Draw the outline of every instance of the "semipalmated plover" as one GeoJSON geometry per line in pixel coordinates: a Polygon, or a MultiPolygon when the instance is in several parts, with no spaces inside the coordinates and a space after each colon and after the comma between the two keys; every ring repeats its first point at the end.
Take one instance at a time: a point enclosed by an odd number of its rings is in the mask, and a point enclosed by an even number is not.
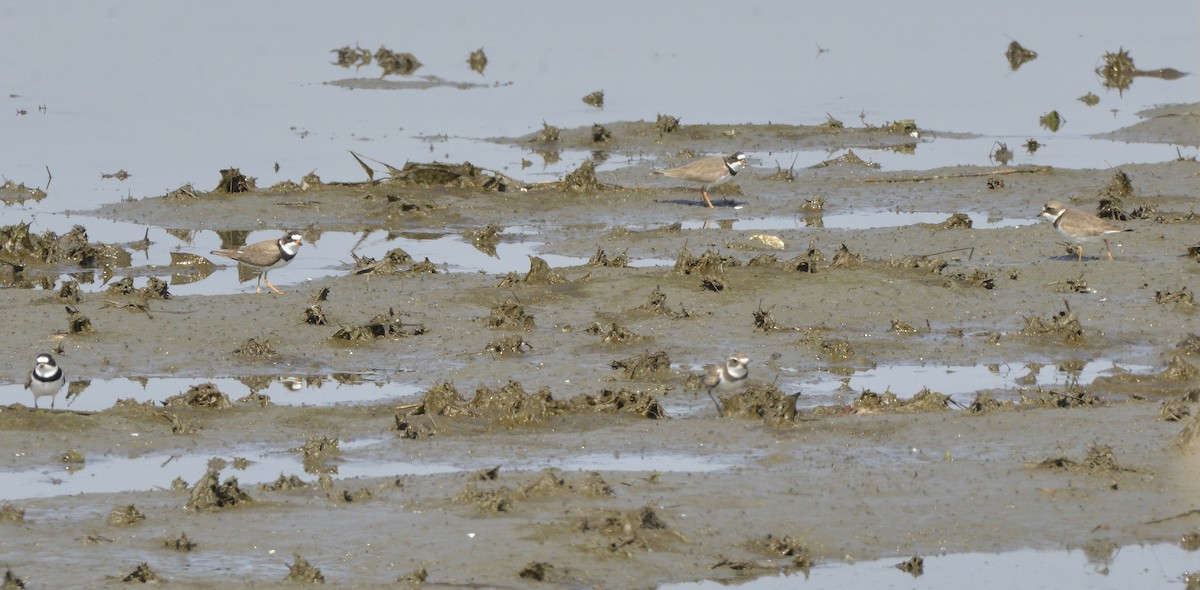
{"type": "Polygon", "coordinates": [[[1051,200],[1045,204],[1041,215],[1051,221],[1055,229],[1076,243],[1078,260],[1082,262],[1083,243],[1101,239],[1105,245],[1108,258],[1111,262],[1113,258],[1107,239],[1108,234],[1134,231],[1132,229],[1116,226],[1096,216],[1079,210],[1066,208],[1064,204],[1056,200],[1051,200]]]}
{"type": "Polygon", "coordinates": [[[46,352],[37,356],[35,365],[26,378],[24,388],[32,391],[35,401],[35,408],[38,408],[38,398],[48,396],[52,397],[51,406],[53,410],[57,394],[66,383],[65,373],[57,365],[52,356],[46,352]]]}
{"type": "Polygon", "coordinates": [[[708,196],[708,189],[727,182],[740,172],[746,165],[746,155],[741,152],[735,152],[727,156],[704,158],[676,168],[663,170],[657,170],[652,173],[656,174],[701,183],[701,194],[709,208],[715,208],[708,196]]]}
{"type": "Polygon", "coordinates": [[[289,231],[281,238],[274,240],[266,240],[238,249],[213,250],[212,254],[229,258],[254,269],[259,271],[259,281],[256,285],[256,293],[261,292],[261,284],[265,283],[270,289],[279,294],[283,293],[268,282],[267,277],[269,270],[286,266],[296,255],[302,243],[302,235],[295,231],[289,231]]]}
{"type": "Polygon", "coordinates": [[[748,370],[747,366],[750,360],[745,354],[735,353],[727,359],[724,365],[713,364],[705,367],[706,372],[703,382],[718,411],[718,415],[724,417],[722,406],[713,392],[714,390],[723,391],[733,390],[743,386],[748,376],[748,370]]]}

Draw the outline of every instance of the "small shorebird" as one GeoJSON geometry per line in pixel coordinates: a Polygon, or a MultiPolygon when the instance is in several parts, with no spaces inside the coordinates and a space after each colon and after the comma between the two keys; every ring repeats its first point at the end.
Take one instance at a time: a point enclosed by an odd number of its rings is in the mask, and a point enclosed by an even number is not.
{"type": "Polygon", "coordinates": [[[714,401],[719,415],[723,417],[724,413],[721,405],[714,393],[714,389],[723,391],[736,389],[743,385],[748,376],[748,370],[747,366],[750,360],[745,354],[735,353],[727,359],[724,365],[713,364],[705,367],[706,374],[703,380],[703,384],[706,388],[709,396],[714,401]]]}
{"type": "Polygon", "coordinates": [[[740,172],[746,165],[746,155],[741,152],[735,152],[727,156],[704,158],[676,168],[663,170],[657,170],[652,173],[697,183],[701,183],[701,194],[709,208],[715,208],[708,196],[708,189],[727,182],[740,172]]]}
{"type": "Polygon", "coordinates": [[[238,249],[213,250],[212,254],[232,259],[240,263],[259,271],[259,281],[256,285],[256,293],[261,292],[261,284],[265,283],[274,293],[283,294],[279,290],[269,283],[267,276],[269,270],[286,266],[296,255],[302,243],[302,235],[295,231],[289,231],[281,238],[274,240],[266,240],[238,249]]]}
{"type": "Polygon", "coordinates": [[[1068,209],[1062,202],[1055,200],[1051,200],[1045,204],[1041,215],[1051,221],[1055,229],[1076,243],[1078,261],[1082,262],[1083,243],[1101,239],[1104,243],[1109,261],[1114,260],[1107,239],[1108,234],[1134,231],[1132,229],[1116,226],[1094,215],[1075,209],[1068,209]]]}
{"type": "Polygon", "coordinates": [[[52,356],[46,352],[37,356],[35,365],[26,378],[24,385],[25,389],[31,390],[34,396],[36,409],[40,397],[48,396],[52,397],[51,406],[53,410],[56,399],[56,395],[66,383],[65,373],[57,365],[52,356]]]}

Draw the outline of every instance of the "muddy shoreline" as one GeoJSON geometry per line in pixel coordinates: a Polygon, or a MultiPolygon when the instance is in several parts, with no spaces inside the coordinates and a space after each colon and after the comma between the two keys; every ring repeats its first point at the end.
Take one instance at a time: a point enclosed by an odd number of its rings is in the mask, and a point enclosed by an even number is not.
{"type": "MultiPolygon", "coordinates": [[[[1200,351],[1191,285],[1196,280],[1194,190],[1200,163],[1182,160],[1096,171],[1004,166],[885,172],[844,160],[786,174],[764,161],[713,196],[743,207],[702,208],[695,188],[650,177],[645,164],[597,175],[598,186],[512,186],[497,192],[488,171],[446,185],[353,182],[145,198],[104,206],[95,215],[182,230],[245,231],[243,220],[320,231],[440,231],[504,241],[503,227],[536,226],[544,253],[596,258],[593,265],[500,275],[431,273],[418,259],[288,286],[283,296],[246,294],[157,298],[138,309],[136,295],[86,294],[65,302],[55,288],[2,289],[6,374],[16,383],[33,351],[55,350],[72,375],[96,379],[146,376],[243,377],[388,371],[424,392],[381,403],[286,408],[255,397],[231,400],[227,408],[124,403],[97,414],[26,409],[32,400],[10,398],[0,412],[4,470],[59,472],[63,453],[75,448],[88,460],[149,455],[208,455],[229,461],[216,474],[225,487],[198,490],[200,471],[174,489],[13,500],[0,518],[8,568],[35,587],[117,585],[144,562],[155,575],[183,587],[274,587],[309,564],[329,583],[360,588],[423,580],[424,587],[525,587],[537,580],[563,586],[640,588],[709,578],[735,580],[848,560],[1037,548],[1114,548],[1130,544],[1175,542],[1195,532],[1196,452],[1191,436],[1200,351]],[[1069,369],[1091,361],[1150,367],[1149,371],[1103,377],[1090,384],[1037,383],[919,406],[900,403],[937,381],[845,396],[847,403],[787,412],[785,400],[804,391],[772,385],[780,372],[844,374],[876,365],[933,363],[951,366],[1053,364],[1069,369]],[[1092,212],[1118,172],[1133,184],[1121,207],[1146,214],[1121,223],[1136,230],[1113,241],[1113,263],[1093,244],[1079,264],[1037,214],[1051,197],[1092,212]],[[769,401],[720,419],[693,375],[736,350],[750,355],[753,390],[769,401]],[[979,213],[1029,223],[985,228],[931,225],[851,230],[822,227],[822,215],[889,210],[979,213]],[[312,472],[282,474],[274,489],[228,482],[239,473],[229,449],[251,447],[288,455],[314,454],[312,472]],[[454,473],[339,478],[336,465],[402,460],[456,467],[454,473]],[[661,470],[577,469],[572,461],[598,456],[663,458],[661,470]],[[638,373],[613,368],[615,362],[663,352],[670,365],[638,373]],[[95,332],[66,335],[65,304],[87,315],[95,332]],[[385,336],[339,340],[335,331],[385,323],[385,336]],[[743,231],[750,219],[796,218],[791,228],[743,231]],[[676,264],[633,269],[611,261],[617,257],[675,260],[676,264]],[[670,457],[689,457],[713,469],[672,470],[670,457]],[[145,519],[113,521],[110,512],[132,504],[145,519]],[[203,501],[206,492],[250,498],[227,505],[203,501]],[[507,324],[515,306],[530,319],[507,324]],[[252,339],[270,350],[244,354],[252,339]],[[325,323],[306,320],[318,305],[325,323]]],[[[712,126],[677,135],[649,132],[647,123],[612,124],[608,154],[752,151],[832,136],[819,128],[712,126]]],[[[849,144],[905,144],[909,135],[856,130],[849,144]]],[[[583,129],[564,131],[565,149],[588,139],[583,129]]],[[[29,266],[27,280],[56,269],[29,266]]]]}

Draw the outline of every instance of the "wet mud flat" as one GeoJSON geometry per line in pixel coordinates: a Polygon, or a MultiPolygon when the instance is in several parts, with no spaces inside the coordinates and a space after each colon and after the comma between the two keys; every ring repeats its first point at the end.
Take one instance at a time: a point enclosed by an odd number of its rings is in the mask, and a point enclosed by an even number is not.
{"type": "MultiPolygon", "coordinates": [[[[277,586],[300,580],[366,587],[401,582],[428,587],[562,585],[633,588],[709,578],[742,579],[853,559],[1076,546],[1103,556],[1126,544],[1186,541],[1197,534],[1195,411],[1200,351],[1191,286],[1197,274],[1193,191],[1200,164],[1181,160],[1093,171],[1001,166],[882,172],[850,160],[789,172],[764,162],[714,193],[714,202],[744,207],[701,208],[696,188],[651,178],[649,162],[598,175],[584,167],[558,184],[524,186],[497,172],[463,164],[383,168],[378,182],[321,182],[239,191],[186,191],[107,206],[100,215],[181,230],[244,231],[244,219],[270,219],[271,226],[305,228],[308,241],[324,230],[456,233],[484,248],[506,238],[505,227],[537,227],[541,253],[591,258],[587,266],[551,267],[535,257],[527,274],[446,273],[397,251],[371,261],[347,253],[344,274],[281,287],[285,295],[165,296],[159,289],[79,293],[37,281],[79,261],[27,264],[19,277],[33,288],[0,289],[9,375],[23,374],[31,351],[54,350],[71,378],[162,376],[247,377],[384,371],[422,387],[422,394],[366,404],[284,408],[255,393],[235,400],[217,390],[161,391],[160,403],[118,403],[103,412],[31,411],[23,398],[0,409],[3,469],[67,478],[71,462],[154,455],[206,455],[222,459],[167,488],[29,499],[14,491],[0,513],[7,567],[31,586],[101,586],[159,579],[186,587],[277,586]],[[787,374],[849,374],[882,364],[1056,364],[1068,378],[949,399],[934,382],[846,393],[840,401],[797,409],[804,392],[787,374]],[[1093,212],[1106,200],[1135,231],[1113,241],[1114,262],[1088,244],[1082,264],[1037,214],[1049,198],[1093,212]],[[947,213],[943,224],[852,230],[821,227],[823,213],[898,209],[947,213]],[[737,351],[752,357],[750,386],[721,398],[723,418],[698,384],[701,367],[737,351]],[[302,458],[303,467],[272,482],[239,482],[238,448],[302,458]],[[337,468],[401,460],[450,467],[448,472],[341,477],[337,468]],[[1118,371],[1083,386],[1068,379],[1073,367],[1095,360],[1151,367],[1135,374],[1118,371]],[[1021,226],[978,229],[951,215],[963,211],[1031,221],[1021,226]],[[795,228],[739,230],[759,217],[794,216],[795,228]],[[623,260],[672,259],[671,265],[635,269],[623,260]]],[[[752,150],[770,129],[731,135],[634,134],[610,153],[752,150]]],[[[94,257],[119,261],[120,255],[96,244],[94,257]]]]}

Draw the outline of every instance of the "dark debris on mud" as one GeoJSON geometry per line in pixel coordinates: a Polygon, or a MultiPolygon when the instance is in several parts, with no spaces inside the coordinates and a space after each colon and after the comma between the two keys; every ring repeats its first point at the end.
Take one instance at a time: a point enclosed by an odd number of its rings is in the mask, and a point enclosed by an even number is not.
{"type": "Polygon", "coordinates": [[[636,553],[668,551],[678,544],[687,542],[685,538],[671,528],[652,506],[646,506],[641,508],[623,511],[610,509],[593,510],[590,514],[579,517],[569,524],[574,533],[585,535],[584,548],[604,554],[612,554],[631,558],[636,553]]]}
{"type": "Polygon", "coordinates": [[[129,526],[140,523],[146,519],[145,514],[130,503],[129,505],[118,506],[111,511],[107,518],[108,525],[116,526],[129,526]]]}
{"type": "Polygon", "coordinates": [[[666,351],[661,350],[653,353],[645,352],[635,356],[622,359],[613,360],[610,364],[613,369],[622,371],[627,379],[632,380],[642,379],[649,376],[666,374],[670,368],[670,357],[666,351]]]}
{"type": "Polygon", "coordinates": [[[1016,71],[1024,64],[1037,58],[1038,54],[1034,51],[1025,48],[1021,44],[1014,40],[1009,45],[1005,53],[1005,56],[1010,66],[1011,70],[1016,71]]]}
{"type": "Polygon", "coordinates": [[[492,329],[507,330],[516,330],[531,331],[535,326],[535,319],[533,315],[527,313],[522,305],[514,299],[508,299],[490,308],[490,314],[486,320],[487,326],[492,329]]]}
{"type": "Polygon", "coordinates": [[[174,551],[185,552],[189,552],[198,547],[198,544],[187,537],[186,533],[181,533],[180,537],[170,537],[163,540],[163,546],[174,551]]]}
{"type": "Polygon", "coordinates": [[[584,394],[567,401],[555,399],[547,386],[528,394],[519,382],[511,380],[502,387],[492,388],[485,385],[479,386],[470,400],[466,399],[451,382],[440,383],[427,390],[419,402],[398,407],[394,417],[395,429],[400,436],[413,439],[431,436],[440,432],[439,423],[445,426],[443,418],[500,425],[508,428],[525,427],[541,424],[554,417],[585,413],[628,414],[649,419],[666,418],[665,409],[653,394],[627,389],[603,390],[597,395],[584,394]]]}
{"type": "MultiPolygon", "coordinates": [[[[126,268],[132,266],[132,254],[120,246],[90,242],[85,228],[77,224],[68,232],[60,236],[54,232],[48,230],[38,234],[30,231],[31,223],[19,223],[0,227],[0,262],[11,270],[11,277],[0,281],[1,286],[22,286],[23,274],[44,266],[70,264],[86,268],[126,268]]],[[[47,289],[52,288],[53,282],[43,287],[47,289]]]]}
{"type": "Polygon", "coordinates": [[[383,70],[382,76],[397,74],[407,76],[412,74],[423,65],[413,54],[405,52],[396,52],[388,49],[381,45],[374,55],[375,61],[383,70]]]}
{"type": "MultiPolygon", "coordinates": [[[[732,394],[718,397],[722,415],[748,419],[759,419],[771,422],[789,422],[795,420],[797,413],[796,403],[801,393],[787,394],[773,385],[761,383],[750,383],[737,392],[732,394]]],[[[694,379],[689,381],[689,385],[693,383],[694,379]]]]}
{"type": "Polygon", "coordinates": [[[536,285],[557,285],[575,281],[584,282],[590,280],[590,273],[578,279],[570,280],[561,273],[552,269],[545,260],[537,256],[530,256],[530,269],[523,277],[514,272],[507,273],[497,285],[499,287],[511,287],[519,284],[536,285]]]}
{"type": "Polygon", "coordinates": [[[1082,344],[1084,337],[1084,329],[1076,313],[1071,310],[1068,302],[1064,301],[1064,310],[1058,312],[1046,319],[1036,316],[1025,316],[1026,326],[1016,333],[1022,336],[1033,337],[1051,337],[1070,344],[1082,344]]]}
{"type": "Polygon", "coordinates": [[[2,505],[0,505],[0,522],[9,523],[19,523],[24,522],[25,514],[25,510],[17,507],[10,502],[6,502],[2,505]]]}
{"type": "Polygon", "coordinates": [[[147,584],[155,584],[162,583],[166,581],[156,574],[146,562],[142,562],[131,572],[120,580],[127,583],[132,582],[147,584]]]}
{"type": "Polygon", "coordinates": [[[596,252],[585,264],[585,266],[596,267],[619,268],[627,268],[631,265],[627,250],[610,257],[603,249],[598,247],[596,252]]]}
{"type": "Polygon", "coordinates": [[[228,396],[219,390],[212,382],[192,386],[185,392],[168,398],[163,402],[163,406],[174,407],[191,407],[213,409],[225,409],[232,408],[233,404],[228,396]]]}
{"type": "Polygon", "coordinates": [[[14,590],[26,588],[25,580],[17,576],[12,570],[12,569],[6,566],[5,573],[1,582],[0,580],[0,590],[14,590]]]}
{"type": "Polygon", "coordinates": [[[9,205],[19,205],[28,201],[39,202],[47,196],[45,190],[36,187],[32,188],[27,187],[23,182],[19,183],[9,180],[5,180],[3,184],[0,184],[0,202],[9,205]]]}
{"type": "Polygon", "coordinates": [[[1120,465],[1116,460],[1115,455],[1111,446],[1095,443],[1090,443],[1082,460],[1078,461],[1062,456],[1049,458],[1039,462],[1026,464],[1028,468],[1058,470],[1110,476],[1115,476],[1125,473],[1137,473],[1138,469],[1120,465]]]}
{"type": "Polygon", "coordinates": [[[219,468],[209,467],[204,476],[190,489],[189,498],[185,506],[186,510],[193,512],[211,512],[223,510],[252,502],[251,496],[240,489],[236,477],[232,476],[226,479],[224,483],[219,482],[219,468]]]}
{"type": "Polygon", "coordinates": [[[639,341],[644,339],[643,337],[630,330],[625,326],[612,322],[605,324],[600,322],[596,322],[584,330],[584,332],[592,335],[599,336],[604,343],[615,344],[621,344],[639,341]]]}
{"type": "Polygon", "coordinates": [[[427,329],[423,323],[412,323],[405,321],[407,314],[400,312],[396,312],[394,308],[389,308],[388,312],[377,315],[364,324],[339,328],[331,337],[332,339],[350,342],[361,342],[385,338],[396,339],[423,335],[427,333],[427,329]]]}
{"type": "Polygon", "coordinates": [[[914,556],[909,559],[895,565],[896,568],[909,574],[915,578],[923,575],[924,571],[923,567],[924,561],[922,557],[918,556],[914,556]]]}
{"type": "Polygon", "coordinates": [[[788,559],[783,564],[773,564],[775,568],[785,571],[800,571],[806,573],[815,565],[807,543],[800,538],[789,535],[780,536],[769,534],[762,538],[753,538],[744,543],[747,550],[773,557],[788,559]]]}
{"type": "Polygon", "coordinates": [[[284,581],[306,583],[310,584],[315,583],[325,583],[325,578],[319,569],[313,566],[305,559],[295,552],[293,564],[286,564],[289,570],[288,574],[284,577],[284,581]]]}
{"type": "Polygon", "coordinates": [[[415,262],[411,256],[401,248],[395,248],[390,250],[379,260],[366,256],[351,253],[354,263],[352,272],[356,275],[381,276],[404,274],[437,274],[437,269],[427,258],[420,262],[415,262]]]}
{"type": "Polygon", "coordinates": [[[1152,77],[1167,80],[1175,80],[1183,77],[1188,74],[1172,68],[1161,68],[1153,70],[1142,70],[1137,68],[1130,53],[1122,47],[1115,52],[1106,52],[1102,59],[1104,63],[1096,69],[1096,74],[1101,77],[1103,87],[1117,89],[1122,93],[1131,86],[1135,77],[1152,77]]]}
{"type": "Polygon", "coordinates": [[[952,402],[949,396],[924,388],[906,400],[889,391],[878,393],[867,390],[862,392],[857,398],[850,403],[850,409],[857,414],[898,413],[941,411],[949,410],[952,402]]]}
{"type": "Polygon", "coordinates": [[[255,337],[251,337],[233,351],[235,355],[248,358],[266,358],[279,356],[268,340],[261,340],[255,337]]]}

